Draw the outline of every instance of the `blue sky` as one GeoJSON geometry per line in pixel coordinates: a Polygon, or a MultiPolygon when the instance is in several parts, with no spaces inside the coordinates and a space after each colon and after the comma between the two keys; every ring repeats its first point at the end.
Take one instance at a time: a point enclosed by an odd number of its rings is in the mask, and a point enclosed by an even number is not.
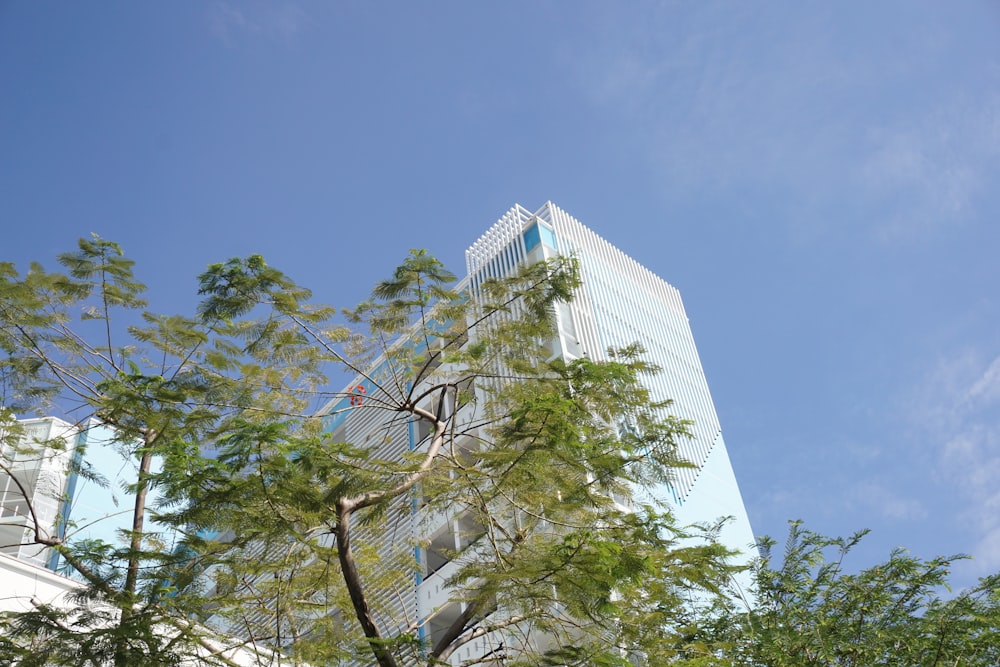
{"type": "Polygon", "coordinates": [[[190,310],[196,275],[208,262],[259,252],[333,306],[353,305],[413,247],[427,247],[461,274],[464,249],[515,202],[533,210],[550,199],[682,290],[754,530],[781,537],[790,517],[831,535],[872,527],[863,556],[872,560],[903,544],[921,558],[964,551],[976,557],[958,569],[959,585],[1000,567],[1000,6],[992,2],[427,2],[247,2],[0,3],[0,260],[50,260],[90,231],[119,241],[136,260],[157,311],[190,310]]]}

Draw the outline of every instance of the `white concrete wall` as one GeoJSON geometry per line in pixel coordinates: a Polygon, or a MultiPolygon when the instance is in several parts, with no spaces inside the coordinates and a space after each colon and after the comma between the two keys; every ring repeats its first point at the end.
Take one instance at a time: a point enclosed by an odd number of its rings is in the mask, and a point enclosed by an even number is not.
{"type": "Polygon", "coordinates": [[[62,606],[66,593],[82,585],[47,569],[0,553],[0,612],[10,612],[27,611],[34,608],[33,602],[62,606]]]}

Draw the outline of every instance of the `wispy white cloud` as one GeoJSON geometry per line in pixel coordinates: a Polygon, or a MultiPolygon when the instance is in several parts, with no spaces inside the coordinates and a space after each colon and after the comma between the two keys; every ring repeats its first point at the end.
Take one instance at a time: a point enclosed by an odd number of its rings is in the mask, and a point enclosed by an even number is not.
{"type": "Polygon", "coordinates": [[[961,513],[955,520],[965,522],[969,531],[978,537],[971,553],[975,560],[967,567],[972,573],[980,575],[1000,569],[1000,354],[986,355],[974,350],[966,350],[939,361],[925,379],[912,406],[911,417],[913,423],[924,430],[927,443],[936,448],[936,463],[952,494],[963,501],[961,513]]]}
{"type": "MultiPolygon", "coordinates": [[[[1000,571],[1000,525],[993,525],[984,532],[982,539],[977,544],[975,550],[975,559],[968,567],[974,575],[981,576],[990,573],[1000,571]]],[[[995,507],[995,511],[1000,511],[1000,507],[995,507]]]]}
{"type": "Polygon", "coordinates": [[[980,401],[991,402],[1000,400],[1000,356],[993,361],[982,375],[971,387],[968,392],[968,399],[972,401],[980,401]]]}
{"type": "Polygon", "coordinates": [[[893,520],[908,520],[921,519],[927,517],[927,510],[918,499],[901,495],[887,486],[873,480],[869,480],[857,484],[850,493],[850,500],[852,504],[862,506],[871,513],[893,520]]]}
{"type": "Polygon", "coordinates": [[[868,133],[867,150],[858,171],[865,195],[874,200],[893,204],[893,212],[883,221],[880,231],[887,238],[896,238],[939,226],[963,222],[974,213],[977,201],[995,178],[1000,164],[1000,100],[994,97],[964,101],[948,100],[929,110],[871,128],[868,133]]]}
{"type": "Polygon", "coordinates": [[[923,236],[974,217],[1000,174],[1000,99],[992,92],[1000,81],[1000,69],[984,65],[971,74],[956,55],[954,30],[930,21],[896,16],[891,9],[871,16],[907,43],[895,49],[875,25],[859,37],[856,22],[838,9],[771,12],[715,5],[679,6],[667,3],[638,22],[608,17],[606,32],[595,36],[592,57],[573,60],[570,67],[585,99],[605,113],[625,116],[641,137],[634,138],[664,182],[664,192],[726,197],[729,190],[781,194],[774,207],[785,207],[797,228],[806,225],[824,230],[854,223],[884,242],[923,236]],[[829,217],[831,206],[842,213],[835,220],[829,217]]]}
{"type": "Polygon", "coordinates": [[[291,39],[309,24],[309,17],[297,4],[290,2],[255,2],[235,4],[221,0],[210,4],[206,12],[209,27],[213,34],[228,46],[235,46],[239,39],[250,37],[263,37],[285,41],[291,39]]]}

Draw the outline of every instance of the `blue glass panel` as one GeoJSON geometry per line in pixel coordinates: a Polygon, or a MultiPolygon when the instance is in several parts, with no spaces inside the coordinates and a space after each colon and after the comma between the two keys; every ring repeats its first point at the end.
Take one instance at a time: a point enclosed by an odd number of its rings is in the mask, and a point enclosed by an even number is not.
{"type": "Polygon", "coordinates": [[[547,246],[555,250],[558,250],[556,237],[554,231],[545,226],[539,226],[541,233],[541,241],[547,246]]]}
{"type": "Polygon", "coordinates": [[[541,242],[541,239],[539,231],[539,225],[533,223],[529,228],[524,231],[524,239],[526,252],[529,252],[541,242]]]}

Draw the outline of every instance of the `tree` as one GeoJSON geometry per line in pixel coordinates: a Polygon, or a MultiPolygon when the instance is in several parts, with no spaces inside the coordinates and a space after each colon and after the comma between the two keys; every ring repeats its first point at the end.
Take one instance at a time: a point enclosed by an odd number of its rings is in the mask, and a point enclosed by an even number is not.
{"type": "Polygon", "coordinates": [[[1000,575],[983,578],[976,587],[948,596],[947,579],[951,566],[960,557],[916,558],[897,548],[885,562],[853,573],[845,569],[844,560],[868,531],[862,531],[847,539],[825,537],[802,528],[799,522],[792,522],[781,560],[774,556],[775,541],[763,539],[762,557],[754,569],[755,605],[739,611],[731,607],[705,619],[695,633],[685,639],[690,665],[798,667],[886,665],[904,667],[985,667],[1000,664],[1000,575]]]}
{"type": "Polygon", "coordinates": [[[34,264],[23,277],[9,264],[0,264],[0,377],[4,415],[61,410],[93,416],[114,428],[123,453],[138,466],[131,523],[120,544],[62,539],[34,530],[33,540],[56,550],[87,585],[71,609],[42,608],[6,619],[0,658],[22,665],[233,664],[222,637],[239,637],[266,657],[299,664],[376,663],[382,667],[447,664],[475,643],[479,645],[462,664],[549,665],[655,665],[675,657],[694,608],[729,582],[732,554],[711,540],[711,529],[678,528],[666,508],[650,499],[680,465],[675,444],[687,435],[687,423],[669,415],[669,404],[651,401],[642,376],[656,372],[635,346],[613,351],[609,362],[552,356],[552,308],[571,298],[579,283],[574,261],[566,258],[525,267],[509,278],[456,291],[453,277],[432,256],[418,250],[340,322],[333,309],[310,304],[311,294],[257,256],[212,265],[199,277],[200,302],[193,317],[145,312],[144,289],[117,244],[95,237],[59,258],[62,274],[34,264]],[[416,616],[401,594],[432,560],[449,563],[443,581],[447,602],[416,616]],[[342,419],[368,425],[360,442],[329,424],[342,419]],[[428,531],[441,522],[459,527],[451,544],[439,544],[428,531]],[[354,379],[344,391],[329,391],[332,374],[354,379]]]}

